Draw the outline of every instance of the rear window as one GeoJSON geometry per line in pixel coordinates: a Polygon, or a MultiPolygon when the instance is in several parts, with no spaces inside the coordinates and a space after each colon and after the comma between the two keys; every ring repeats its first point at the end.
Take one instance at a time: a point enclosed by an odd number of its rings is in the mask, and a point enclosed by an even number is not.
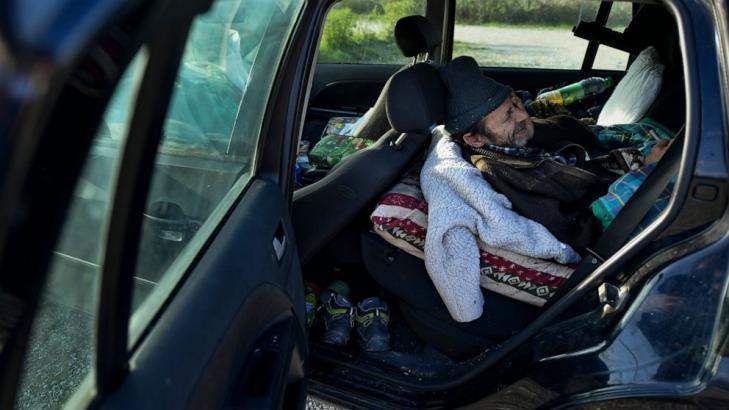
{"type": "Polygon", "coordinates": [[[344,0],[331,8],[326,19],[320,46],[319,63],[392,64],[404,64],[412,59],[404,57],[396,45],[394,37],[394,27],[398,19],[411,15],[425,15],[425,0],[344,0]]]}
{"type": "MultiPolygon", "coordinates": [[[[456,5],[453,57],[465,55],[474,57],[481,66],[492,67],[569,69],[581,69],[589,41],[574,36],[571,28],[580,21],[594,21],[600,5],[598,1],[551,0],[531,0],[527,1],[499,0],[486,1],[476,0],[459,0],[456,5]]],[[[601,46],[593,68],[625,70],[629,55],[619,50],[601,46]]],[[[630,20],[632,10],[630,2],[623,5],[614,5],[611,11],[609,24],[624,28],[630,20]]]]}

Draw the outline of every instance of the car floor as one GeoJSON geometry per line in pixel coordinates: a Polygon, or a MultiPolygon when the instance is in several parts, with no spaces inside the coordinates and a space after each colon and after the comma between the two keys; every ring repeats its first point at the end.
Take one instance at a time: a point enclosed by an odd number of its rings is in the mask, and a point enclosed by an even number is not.
{"type": "Polygon", "coordinates": [[[410,328],[398,308],[396,298],[385,291],[373,280],[361,262],[357,262],[353,253],[346,250],[347,244],[356,246],[345,240],[339,240],[334,248],[330,247],[317,261],[304,268],[305,279],[316,284],[321,289],[325,289],[333,280],[341,280],[347,283],[351,289],[350,301],[354,304],[367,297],[378,296],[388,304],[390,312],[389,330],[391,345],[390,352],[364,352],[356,342],[353,330],[350,342],[345,346],[332,346],[321,342],[323,330],[319,317],[314,322],[309,334],[311,364],[310,369],[312,378],[326,383],[347,384],[347,379],[352,380],[366,374],[374,383],[380,377],[416,383],[435,383],[449,380],[472,367],[474,361],[457,362],[424,343],[410,328]],[[360,373],[352,379],[353,373],[360,373]],[[347,254],[352,257],[348,261],[347,254]]]}

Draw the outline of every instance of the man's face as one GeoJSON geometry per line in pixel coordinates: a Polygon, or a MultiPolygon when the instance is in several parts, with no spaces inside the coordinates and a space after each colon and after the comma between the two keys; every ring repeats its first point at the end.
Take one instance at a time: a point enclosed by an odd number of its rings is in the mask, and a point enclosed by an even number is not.
{"type": "Polygon", "coordinates": [[[533,137],[534,131],[534,125],[520,99],[512,93],[498,108],[490,113],[481,120],[488,134],[485,138],[473,136],[470,138],[465,138],[469,135],[464,135],[464,140],[470,145],[478,147],[488,144],[503,146],[524,146],[533,137]]]}

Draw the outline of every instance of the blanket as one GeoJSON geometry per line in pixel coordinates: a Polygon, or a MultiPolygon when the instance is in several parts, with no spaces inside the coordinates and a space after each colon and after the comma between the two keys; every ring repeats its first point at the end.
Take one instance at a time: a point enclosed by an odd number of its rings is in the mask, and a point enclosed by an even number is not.
{"type": "Polygon", "coordinates": [[[423,193],[428,204],[428,227],[425,244],[425,264],[429,275],[451,315],[457,322],[473,321],[482,315],[483,296],[480,289],[479,254],[478,240],[491,247],[540,259],[552,259],[563,264],[579,262],[580,257],[574,250],[559,241],[543,226],[514,212],[508,199],[494,190],[483,178],[479,170],[462,158],[460,147],[446,136],[434,143],[421,172],[421,184],[423,193]]]}

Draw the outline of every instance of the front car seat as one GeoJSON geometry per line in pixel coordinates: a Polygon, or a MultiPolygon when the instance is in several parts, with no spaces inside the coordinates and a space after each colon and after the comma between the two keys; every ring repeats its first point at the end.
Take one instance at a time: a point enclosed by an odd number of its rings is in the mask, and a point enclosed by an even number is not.
{"type": "Polygon", "coordinates": [[[292,216],[296,240],[302,265],[308,262],[361,212],[374,203],[405,171],[423,152],[430,142],[430,130],[443,119],[444,92],[437,70],[430,65],[419,63],[394,75],[386,96],[386,112],[393,129],[387,132],[374,145],[357,152],[338,164],[322,179],[294,192],[292,216]]]}
{"type": "MultiPolygon", "coordinates": [[[[396,43],[405,57],[413,57],[413,62],[401,68],[398,72],[420,62],[429,62],[434,49],[442,43],[441,34],[426,17],[418,15],[404,17],[397,21],[394,32],[396,43]]],[[[392,77],[386,83],[374,105],[364,121],[358,128],[353,136],[369,139],[373,139],[382,135],[391,128],[385,111],[386,103],[386,97],[392,77]]]]}

